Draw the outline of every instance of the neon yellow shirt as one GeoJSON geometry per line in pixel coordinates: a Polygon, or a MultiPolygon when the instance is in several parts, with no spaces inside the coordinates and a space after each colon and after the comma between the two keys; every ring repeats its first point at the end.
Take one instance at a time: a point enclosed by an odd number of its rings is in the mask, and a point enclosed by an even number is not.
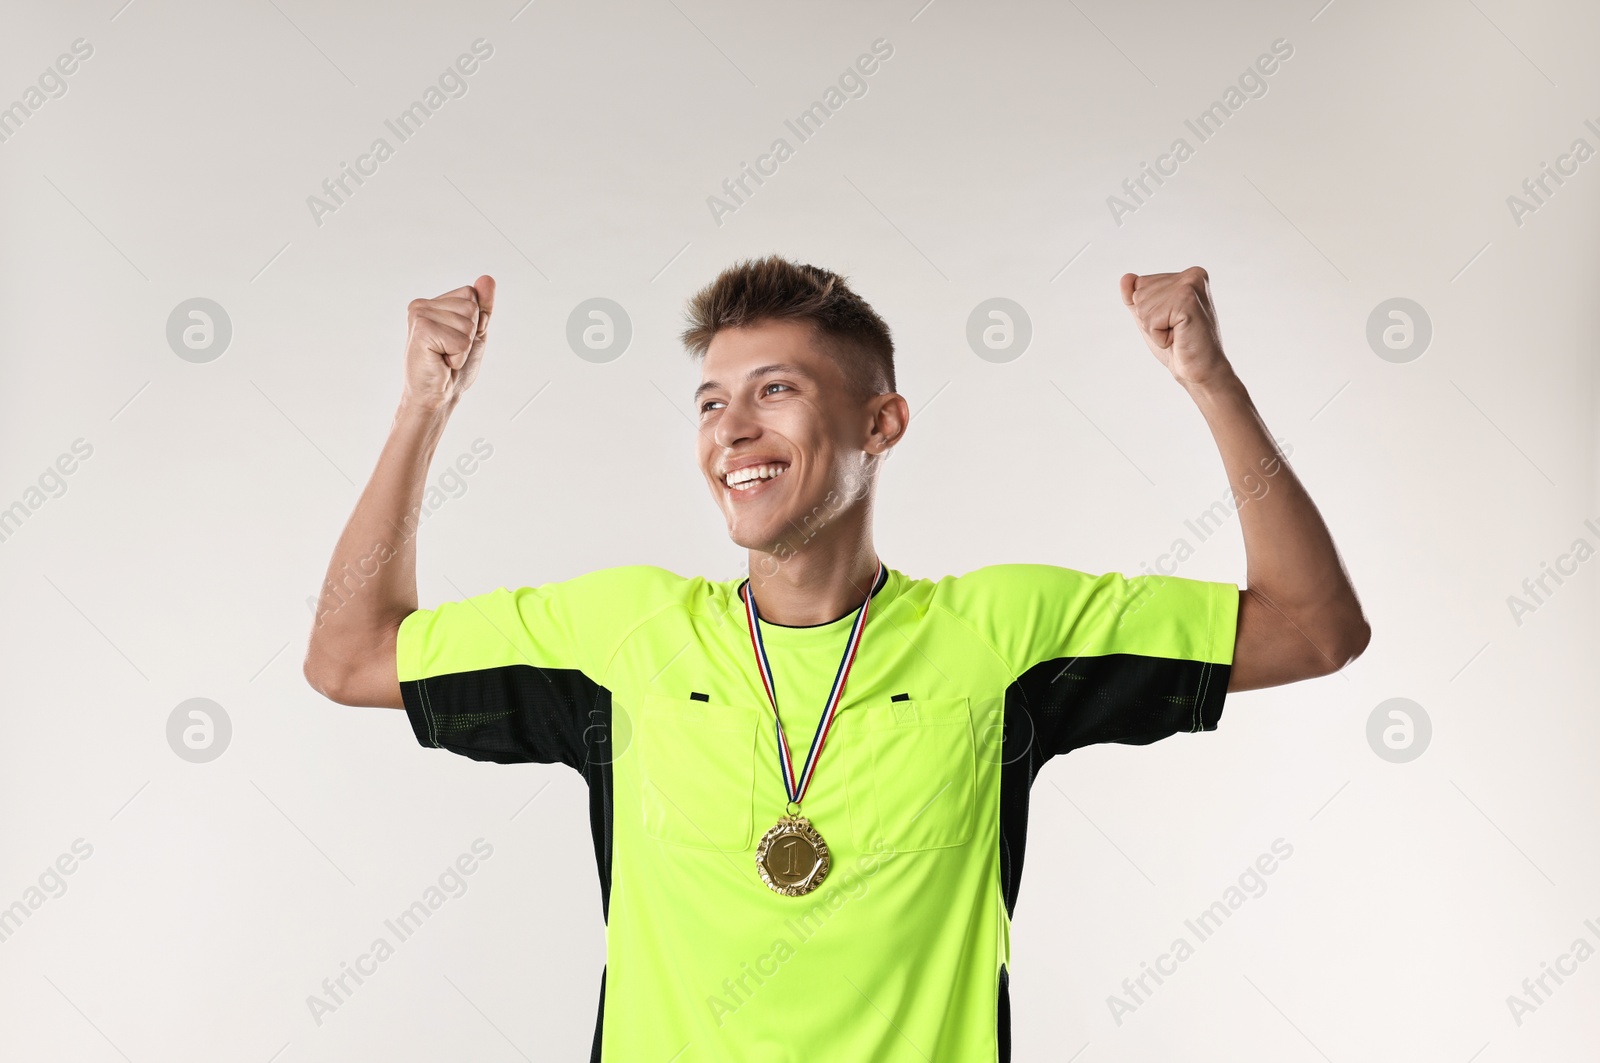
{"type": "MultiPolygon", "coordinates": [[[[769,890],[756,870],[756,843],[786,810],[772,710],[760,681],[736,579],[715,582],[644,565],[612,567],[539,587],[497,591],[410,614],[398,629],[398,674],[407,713],[419,742],[484,761],[564,763],[585,775],[589,790],[607,946],[592,1060],[607,1063],[784,1063],[825,1059],[890,1063],[967,1063],[1009,1059],[1009,933],[1021,876],[1030,785],[1048,758],[1094,742],[1149,743],[1175,733],[1216,729],[1229,682],[1239,602],[1237,585],[1161,576],[1092,575],[1051,565],[1003,564],[937,580],[915,579],[888,568],[871,601],[863,639],[801,810],[827,842],[833,868],[815,891],[793,898],[769,890]]],[[[784,728],[800,770],[854,621],[855,610],[831,623],[799,628],[761,622],[784,728]]]]}

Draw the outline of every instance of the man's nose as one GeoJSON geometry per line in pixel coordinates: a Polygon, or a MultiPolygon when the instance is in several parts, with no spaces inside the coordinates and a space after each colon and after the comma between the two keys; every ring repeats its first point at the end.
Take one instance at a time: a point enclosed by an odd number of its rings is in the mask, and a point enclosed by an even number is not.
{"type": "Polygon", "coordinates": [[[713,433],[713,438],[718,445],[724,448],[731,448],[743,441],[759,434],[759,425],[753,415],[753,411],[745,403],[738,399],[730,399],[719,414],[713,433]]]}

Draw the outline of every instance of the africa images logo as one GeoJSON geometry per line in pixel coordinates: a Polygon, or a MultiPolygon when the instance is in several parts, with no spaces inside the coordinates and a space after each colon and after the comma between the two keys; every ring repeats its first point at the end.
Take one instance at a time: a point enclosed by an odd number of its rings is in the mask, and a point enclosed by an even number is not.
{"type": "Polygon", "coordinates": [[[1237,876],[1236,883],[1226,887],[1220,898],[1183,923],[1195,941],[1181,934],[1172,941],[1167,950],[1156,956],[1153,964],[1142,960],[1140,974],[1122,980],[1123,995],[1109,994],[1106,1002],[1115,1025],[1122,1025],[1124,1018],[1149,1001],[1155,989],[1148,983],[1153,980],[1156,988],[1163,984],[1166,978],[1177,974],[1180,964],[1193,956],[1199,944],[1211,938],[1231,916],[1249,900],[1261,898],[1268,890],[1268,878],[1293,854],[1293,846],[1280,836],[1271,843],[1270,851],[1261,854],[1237,876]]]}
{"type": "Polygon", "coordinates": [[[381,165],[393,157],[399,147],[420,132],[427,121],[441,110],[448,101],[464,97],[470,90],[469,77],[494,54],[494,46],[481,36],[470,44],[471,51],[462,53],[439,76],[436,84],[429,84],[418,98],[392,118],[385,119],[384,126],[396,138],[393,145],[382,135],[374,138],[366,152],[357,155],[353,166],[341,160],[336,176],[322,180],[321,195],[313,194],[306,197],[306,204],[314,222],[320,229],[326,216],[337,212],[369,178],[377,174],[381,165]]]}
{"type": "Polygon", "coordinates": [[[437,876],[434,883],[427,886],[419,897],[393,917],[383,921],[388,935],[379,934],[366,950],[355,957],[354,962],[340,961],[340,971],[323,981],[320,993],[309,993],[306,1002],[311,1018],[320,1027],[326,1017],[348,1002],[356,988],[378,972],[380,965],[395,955],[398,945],[410,939],[447,901],[465,896],[469,888],[468,880],[494,853],[492,844],[480,837],[471,842],[470,852],[463,852],[437,876]]]}

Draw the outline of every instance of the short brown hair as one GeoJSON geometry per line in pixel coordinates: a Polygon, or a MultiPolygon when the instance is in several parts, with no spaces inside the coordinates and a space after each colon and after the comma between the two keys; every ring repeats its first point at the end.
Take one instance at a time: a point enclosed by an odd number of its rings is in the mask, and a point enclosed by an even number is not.
{"type": "Polygon", "coordinates": [[[841,367],[850,395],[863,401],[876,395],[896,391],[891,330],[881,317],[847,285],[845,277],[820,267],[792,262],[774,254],[761,259],[741,261],[726,269],[689,300],[681,339],[693,358],[703,358],[718,330],[750,326],[764,320],[797,319],[811,321],[818,347],[841,367]]]}

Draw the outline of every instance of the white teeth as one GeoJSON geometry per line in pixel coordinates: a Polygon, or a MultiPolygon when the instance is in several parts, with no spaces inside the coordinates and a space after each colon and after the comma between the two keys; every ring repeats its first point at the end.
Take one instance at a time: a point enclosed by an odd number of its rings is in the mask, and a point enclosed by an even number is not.
{"type": "Polygon", "coordinates": [[[762,479],[770,479],[780,474],[788,466],[777,464],[765,464],[746,467],[728,473],[725,477],[725,483],[728,487],[736,489],[746,489],[756,481],[762,479]]]}

